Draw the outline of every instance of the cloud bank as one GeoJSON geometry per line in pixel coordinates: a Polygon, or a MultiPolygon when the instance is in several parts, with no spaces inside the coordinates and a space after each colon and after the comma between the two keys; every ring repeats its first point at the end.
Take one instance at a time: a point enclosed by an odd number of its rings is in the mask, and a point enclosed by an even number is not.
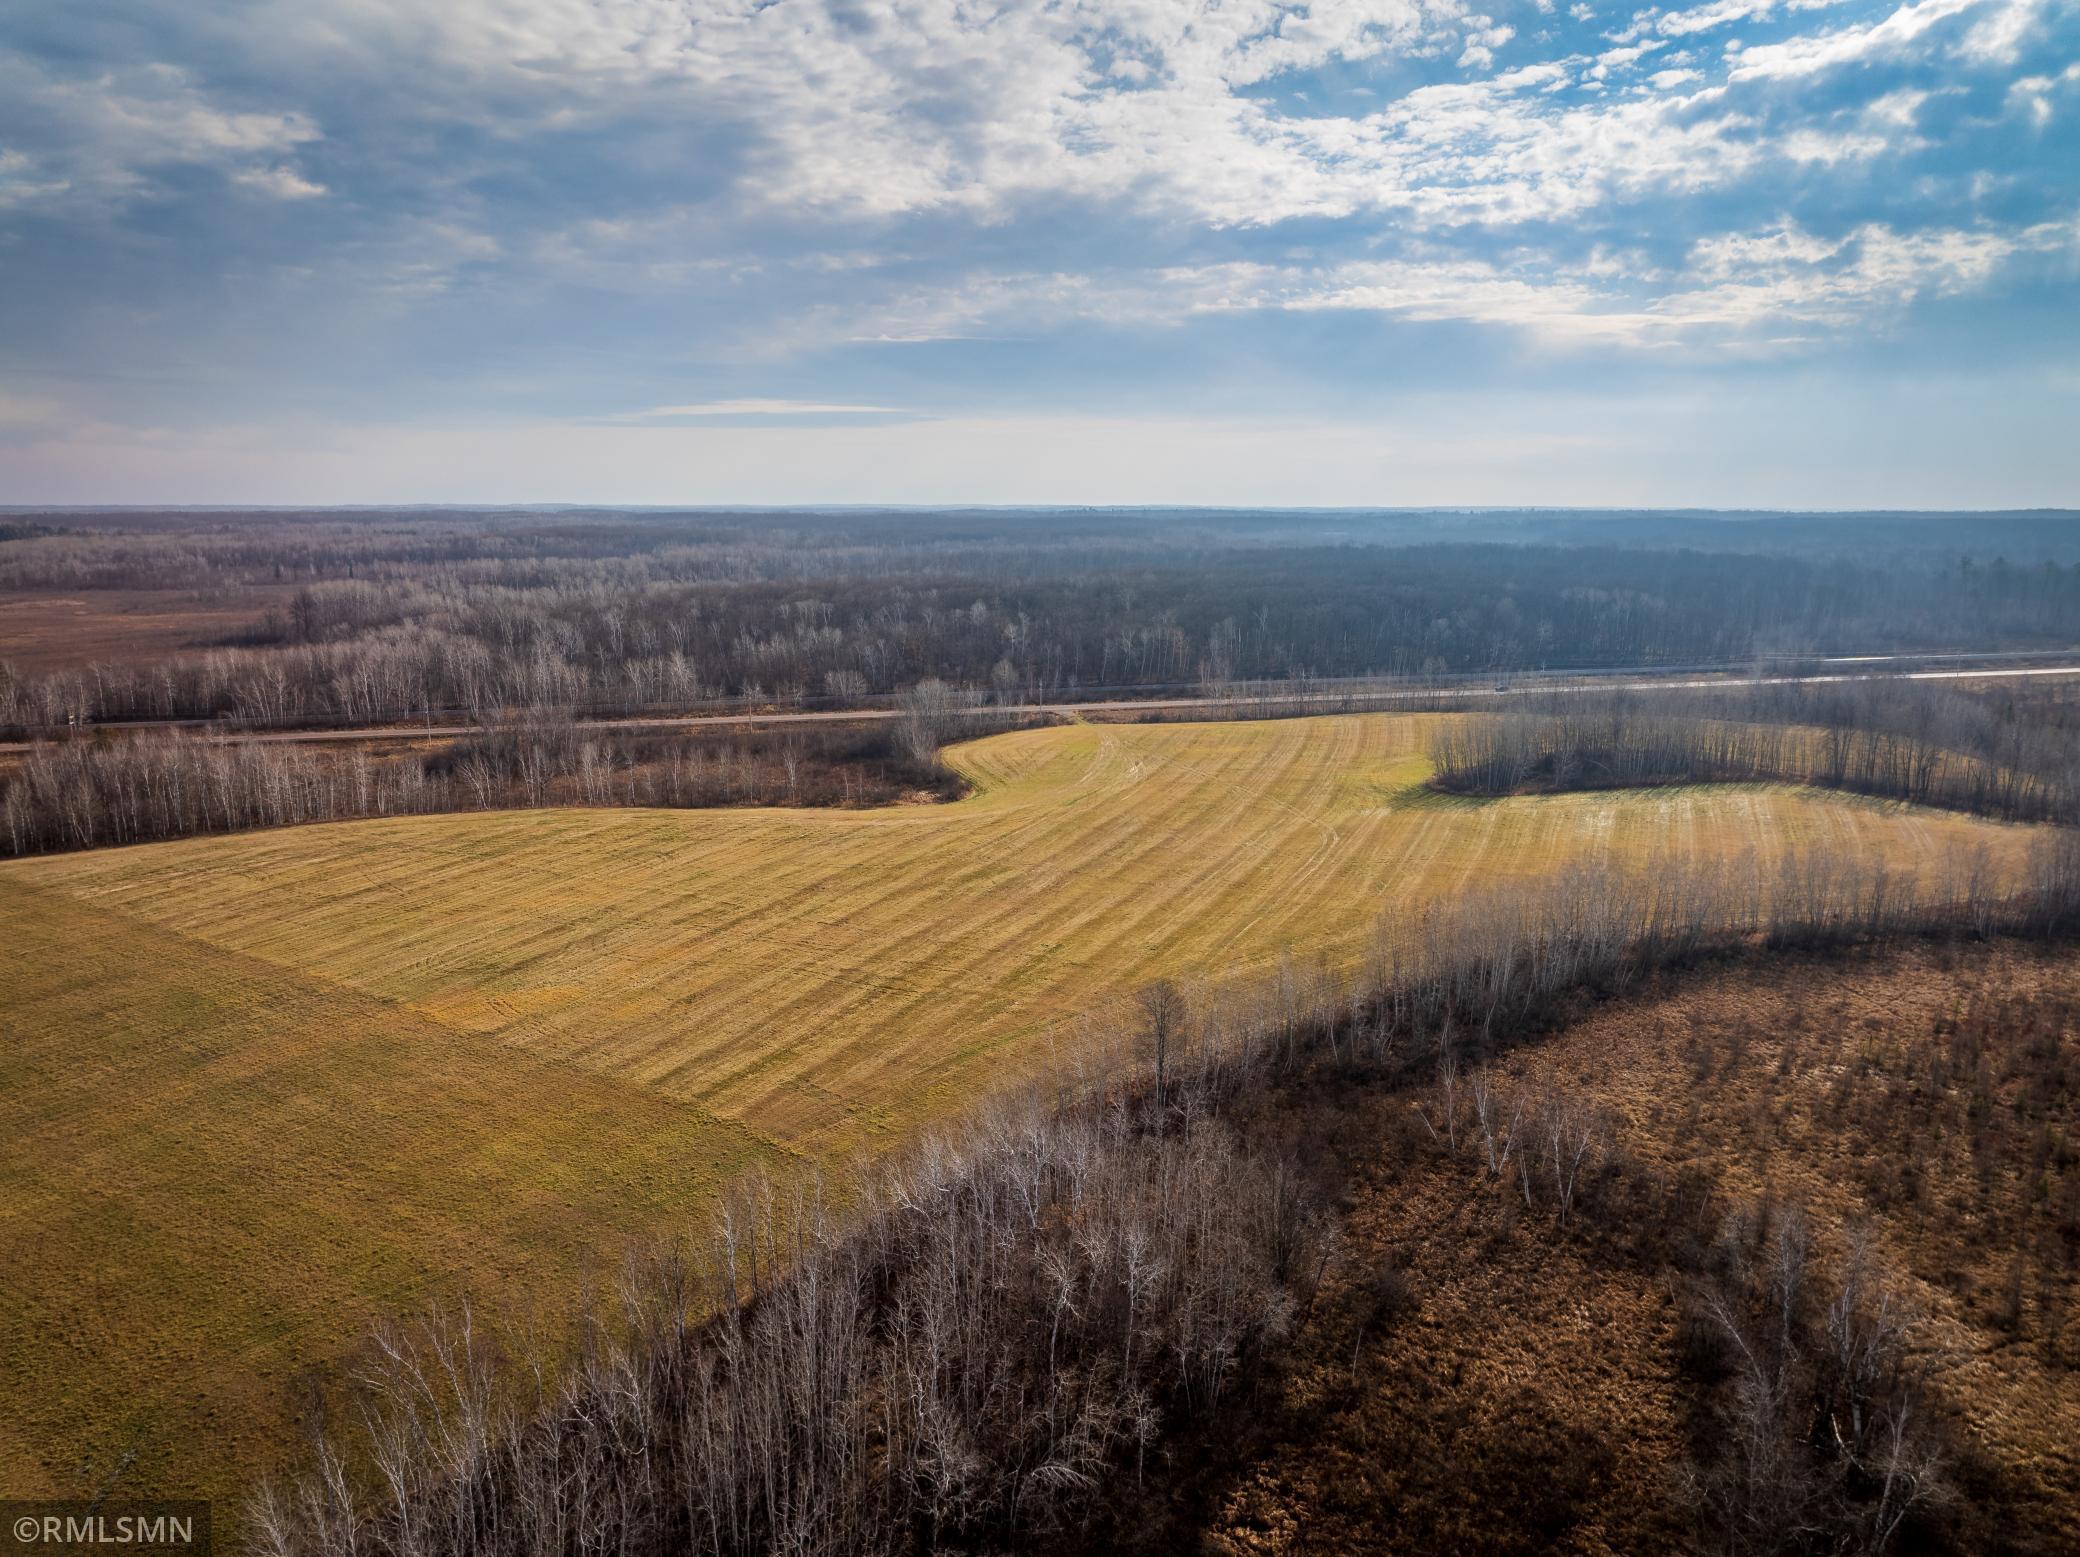
{"type": "MultiPolygon", "coordinates": [[[[546,426],[604,421],[789,421],[871,437],[892,418],[1287,417],[1388,429],[1425,393],[1507,395],[1519,414],[1487,435],[1528,447],[1608,401],[1651,393],[1731,406],[1746,395],[1923,383],[1931,406],[1969,394],[2071,402],[2080,267],[2080,8],[2065,0],[1719,0],[1678,8],[1413,0],[1128,1],[780,0],[251,0],[206,8],[112,0],[0,20],[0,335],[10,404],[46,407],[34,420],[0,413],[0,475],[63,469],[66,438],[127,438],[138,451],[228,427],[546,426]]],[[[2079,499],[2071,456],[2048,446],[2027,459],[2046,498],[2079,499]]],[[[1876,471],[1883,439],[1843,456],[1876,471]]]]}

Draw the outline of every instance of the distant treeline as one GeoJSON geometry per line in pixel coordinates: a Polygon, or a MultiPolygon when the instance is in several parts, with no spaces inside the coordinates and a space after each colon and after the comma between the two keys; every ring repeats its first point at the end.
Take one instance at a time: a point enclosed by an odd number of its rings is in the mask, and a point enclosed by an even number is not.
{"type": "MultiPolygon", "coordinates": [[[[2012,563],[1978,553],[1971,528],[1917,529],[1957,539],[1957,549],[1800,550],[1782,527],[1678,524],[1669,532],[1743,547],[1711,552],[1641,544],[1510,544],[1410,537],[1508,534],[1595,539],[1593,524],[1502,527],[1306,516],[965,515],[585,516],[403,513],[365,516],[172,516],[21,540],[0,553],[0,590],[196,589],[218,610],[251,601],[254,626],[161,664],[110,663],[0,679],[0,728],[154,718],[234,718],[257,724],[384,721],[442,711],[477,719],[500,707],[632,708],[727,699],[846,706],[934,677],[1009,701],[1087,691],[1364,675],[1413,676],[1549,668],[1672,665],[1864,650],[2067,645],[2080,640],[2080,562],[2012,563]],[[1767,534],[1788,551],[1744,550],[1767,534]]],[[[1877,519],[1836,535],[1892,533],[1877,519]]]]}
{"type": "MultiPolygon", "coordinates": [[[[464,738],[411,749],[290,744],[172,732],[111,733],[37,742],[0,779],[0,853],[30,854],[351,818],[548,805],[672,806],[884,804],[917,794],[954,799],[962,783],[937,757],[940,746],[1036,717],[994,707],[982,696],[932,680],[896,695],[895,718],[871,724],[734,733],[585,726],[554,706],[500,714],[464,738]]],[[[2059,702],[2047,689],[1961,691],[1927,683],[1869,682],[1833,686],[1610,694],[1553,693],[1509,714],[1441,723],[1431,743],[1436,788],[1471,795],[1738,781],[1796,782],[2023,821],[2080,821],[2080,703],[2059,702]]],[[[1184,717],[1270,718],[1378,707],[1302,678],[1184,711],[1184,717]]],[[[1428,703],[1466,706],[1444,693],[1428,703]]]]}
{"type": "MultiPolygon", "coordinates": [[[[1145,991],[1123,1036],[1139,1056],[1097,1051],[870,1176],[842,1213],[809,1187],[734,1202],[708,1241],[630,1269],[613,1318],[589,1324],[568,1358],[513,1353],[465,1314],[384,1333],[364,1374],[347,1438],[323,1440],[311,1473],[265,1493],[254,1510],[256,1546],[283,1557],[830,1552],[1036,1549],[1115,1511],[1183,1425],[1214,1420],[1267,1366],[1308,1309],[1335,1245],[1337,1180],[1306,1126],[1310,1097],[1444,1074],[1532,1036],[1568,1002],[1761,934],[1779,946],[2006,927],[2065,934],[2080,920],[2080,847],[2062,830],[2041,846],[2028,893],[1988,896],[1983,881],[1911,882],[1852,858],[1792,858],[1776,876],[1672,866],[1629,878],[1581,871],[1547,891],[1478,893],[1419,921],[1387,919],[1361,988],[1292,970],[1238,998],[1191,1001],[1164,984],[1145,991]]],[[[1925,1418],[1905,1415],[1888,1352],[1862,1373],[1825,1376],[1861,1414],[1853,1432],[1828,1442],[1795,1432],[1806,1399],[1771,1400],[1696,1448],[1700,1523],[1729,1501],[1743,1511],[1790,1483],[1781,1462],[1760,1482],[1753,1455],[1800,1456],[1800,1484],[1830,1489],[1798,1512],[1824,1550],[1874,1551],[1937,1509],[1925,1418]],[[1914,1491],[1872,1471],[1889,1464],[1917,1478],[1914,1491]]],[[[1595,1121],[1562,1096],[1520,1102],[1526,1201],[1564,1218],[1597,1169],[1595,1121]]],[[[1820,1351],[1826,1342],[1740,1286],[1719,1297],[1733,1324],[1778,1323],[1782,1355],[1820,1351]]],[[[1470,1132],[1501,1123],[1477,1097],[1470,1132]]]]}
{"type": "Polygon", "coordinates": [[[559,709],[536,709],[487,724],[469,735],[403,751],[209,737],[173,730],[33,743],[11,773],[0,768],[0,853],[31,854],[317,822],[409,814],[559,805],[695,808],[731,806],[854,806],[892,803],[907,798],[957,799],[964,784],[937,756],[946,741],[1008,729],[1019,722],[940,682],[927,682],[902,694],[893,720],[748,731],[581,726],[559,709]]]}
{"type": "Polygon", "coordinates": [[[1729,781],[1795,782],[2018,820],[2080,821],[2080,745],[2048,702],[1975,696],[1914,683],[1869,683],[1814,690],[1790,686],[1721,694],[1554,699],[1497,717],[1460,721],[1441,727],[1431,742],[1435,786],[1453,792],[1485,795],[1729,781]]]}
{"type": "Polygon", "coordinates": [[[699,807],[887,804],[914,794],[949,800],[961,793],[961,781],[927,749],[919,750],[901,725],[774,732],[653,734],[582,729],[566,719],[544,716],[495,726],[428,750],[396,753],[216,739],[174,732],[37,744],[0,783],[0,852],[33,854],[354,818],[552,805],[699,807]]]}

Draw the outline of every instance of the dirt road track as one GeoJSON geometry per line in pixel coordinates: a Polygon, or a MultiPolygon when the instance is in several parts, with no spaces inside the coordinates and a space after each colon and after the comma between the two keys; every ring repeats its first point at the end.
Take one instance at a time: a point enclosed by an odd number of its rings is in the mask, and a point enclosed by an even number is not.
{"type": "MultiPolygon", "coordinates": [[[[1235,697],[1193,696],[1001,705],[978,710],[979,716],[1042,714],[1071,719],[1105,714],[1234,709],[1254,702],[1284,709],[1299,704],[1320,706],[1325,713],[1383,709],[1445,697],[1500,700],[1541,694],[1741,688],[1786,685],[1820,685],[1877,681],[1986,681],[2080,676],[2080,663],[2045,666],[1902,670],[1864,669],[1777,676],[1742,676],[1670,674],[1572,679],[1515,676],[1508,683],[1340,690],[1290,696],[1252,692],[1235,697]]],[[[213,739],[286,744],[403,741],[459,738],[482,728],[473,723],[405,724],[326,729],[248,731],[224,728],[212,722],[174,720],[96,727],[129,732],[183,728],[213,739]]],[[[768,727],[794,724],[882,722],[902,717],[899,710],[882,708],[625,716],[578,720],[586,729],[652,731],[699,727],[768,727]]],[[[0,754],[25,752],[30,742],[0,742],[0,754]]],[[[1838,663],[1875,664],[1892,657],[1871,656],[1838,663]]]]}

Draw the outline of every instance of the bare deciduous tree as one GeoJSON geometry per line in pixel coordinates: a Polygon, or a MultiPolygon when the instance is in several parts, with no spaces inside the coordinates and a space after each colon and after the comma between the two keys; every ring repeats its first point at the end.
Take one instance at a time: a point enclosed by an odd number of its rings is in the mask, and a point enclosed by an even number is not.
{"type": "Polygon", "coordinates": [[[1184,1024],[1186,1009],[1183,993],[1173,981],[1161,979],[1144,986],[1137,997],[1145,1027],[1146,1040],[1153,1060],[1157,1107],[1165,1107],[1167,1064],[1171,1044],[1184,1024]]]}

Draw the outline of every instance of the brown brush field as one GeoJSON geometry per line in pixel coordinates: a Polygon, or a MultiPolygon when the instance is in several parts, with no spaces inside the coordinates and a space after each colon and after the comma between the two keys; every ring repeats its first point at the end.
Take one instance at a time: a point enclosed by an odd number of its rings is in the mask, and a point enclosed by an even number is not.
{"type": "Polygon", "coordinates": [[[2053,1554],[2080,1549],[2080,963],[2070,951],[2002,945],[1908,947],[1852,958],[1784,954],[1662,980],[1494,1063],[1502,1095],[1566,1093],[1604,1109],[1623,1170],[1565,1224],[1487,1176],[1466,1119],[1455,1151],[1419,1121],[1444,1117],[1436,1086],[1323,1109],[1316,1129],[1354,1169],[1343,1252],[1285,1373],[1219,1471],[1202,1475],[1147,1549],[1197,1548],[1225,1554],[1452,1550],[1614,1552],[1700,1549],[1686,1478],[1701,1396],[1687,1335],[1675,1243],[1715,1232],[1712,1207],[1804,1207],[1823,1258],[1864,1228],[1910,1321],[1910,1350],[1949,1429],[1948,1492],[1935,1511],[1952,1549],[2053,1554]]]}
{"type": "Polygon", "coordinates": [[[1246,977],[1293,953],[1356,963],[1380,914],[1409,914],[1472,883],[1544,876],[1578,860],[1755,859],[1818,845],[1929,869],[1983,847],[1997,871],[2013,871],[2029,830],[1778,786],[1461,801],[1425,791],[1427,719],[1378,714],[1264,723],[1050,728],[993,737],[950,754],[975,791],[956,804],[863,811],[531,811],[337,824],[16,862],[0,869],[0,1326],[12,1356],[0,1380],[0,1493],[89,1489],[120,1468],[127,1486],[232,1496],[286,1442],[315,1371],[339,1367],[371,1320],[447,1288],[479,1293],[506,1315],[560,1312],[574,1286],[611,1269],[630,1241],[702,1221],[719,1185],[750,1166],[878,1148],[1046,1052],[1077,1014],[1159,973],[1246,977]]]}
{"type": "Polygon", "coordinates": [[[285,607],[295,586],[270,585],[204,593],[192,590],[95,590],[77,594],[0,594],[0,662],[24,673],[82,669],[92,664],[140,664],[236,639],[258,628],[267,610],[285,607]]]}

